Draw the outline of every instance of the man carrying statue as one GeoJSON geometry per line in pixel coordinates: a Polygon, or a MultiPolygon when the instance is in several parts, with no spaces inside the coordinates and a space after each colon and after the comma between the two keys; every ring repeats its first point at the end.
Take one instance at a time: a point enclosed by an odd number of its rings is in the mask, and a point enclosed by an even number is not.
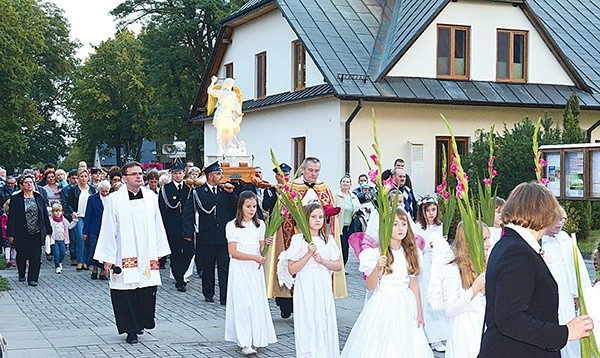
{"type": "MultiPolygon", "coordinates": [[[[304,206],[313,201],[318,201],[323,207],[330,231],[334,237],[336,243],[340,249],[340,231],[336,217],[341,208],[334,206],[334,198],[332,192],[327,184],[318,180],[321,164],[319,159],[315,157],[307,157],[301,167],[302,176],[296,179],[292,184],[292,189],[297,191],[304,206]]],[[[279,286],[278,279],[276,274],[277,259],[281,252],[288,249],[293,235],[298,232],[291,214],[287,215],[273,243],[273,248],[269,251],[265,265],[267,296],[276,299],[276,303],[280,308],[282,318],[289,318],[293,310],[292,293],[284,286],[279,286]]],[[[333,286],[334,298],[342,298],[347,296],[345,273],[344,270],[334,273],[333,286]]],[[[280,167],[284,177],[279,173],[278,167],[274,169],[279,186],[284,184],[292,168],[283,163],[280,167]]]]}

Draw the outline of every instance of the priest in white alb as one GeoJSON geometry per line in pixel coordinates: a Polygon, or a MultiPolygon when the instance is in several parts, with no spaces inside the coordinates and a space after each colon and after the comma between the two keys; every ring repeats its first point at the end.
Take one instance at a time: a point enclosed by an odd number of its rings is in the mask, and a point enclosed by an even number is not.
{"type": "Polygon", "coordinates": [[[127,333],[127,342],[131,344],[138,342],[138,335],[145,329],[151,329],[155,327],[154,318],[157,286],[161,284],[158,259],[171,253],[160,213],[157,195],[143,186],[143,175],[141,165],[135,161],[124,165],[122,169],[123,180],[126,186],[110,195],[104,207],[101,229],[93,258],[104,263],[105,272],[113,271],[110,280],[110,292],[117,328],[119,334],[127,333]]]}

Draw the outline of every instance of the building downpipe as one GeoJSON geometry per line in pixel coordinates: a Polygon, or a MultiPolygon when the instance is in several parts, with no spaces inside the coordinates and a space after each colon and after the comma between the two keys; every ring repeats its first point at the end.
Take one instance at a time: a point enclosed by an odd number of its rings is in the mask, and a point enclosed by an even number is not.
{"type": "Polygon", "coordinates": [[[350,127],[352,122],[357,115],[363,107],[363,100],[359,99],[356,106],[348,118],[345,123],[345,173],[348,174],[350,173],[350,127]]]}

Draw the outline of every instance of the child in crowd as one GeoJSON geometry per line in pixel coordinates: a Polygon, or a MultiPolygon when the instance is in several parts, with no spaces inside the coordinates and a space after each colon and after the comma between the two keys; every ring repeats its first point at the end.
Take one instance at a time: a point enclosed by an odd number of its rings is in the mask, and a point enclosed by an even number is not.
{"type": "Polygon", "coordinates": [[[69,222],[63,215],[63,210],[62,205],[58,203],[54,203],[52,206],[52,216],[50,221],[52,229],[52,233],[50,243],[52,246],[52,250],[54,257],[55,271],[58,275],[62,273],[62,262],[64,259],[66,252],[66,245],[69,245],[69,230],[74,228],[77,224],[78,220],[78,216],[76,212],[73,212],[72,217],[73,221],[69,222]]]}
{"type": "MultiPolygon", "coordinates": [[[[441,282],[442,307],[450,320],[450,327],[446,344],[445,358],[476,358],[479,351],[485,310],[485,273],[477,274],[469,254],[464,229],[464,225],[461,221],[457,227],[455,236],[450,254],[450,262],[446,264],[440,272],[440,279],[433,282],[441,282]]],[[[488,226],[482,223],[482,229],[484,237],[484,251],[487,258],[490,234],[488,226]]]]}
{"type": "Polygon", "coordinates": [[[3,207],[4,212],[0,219],[0,223],[2,230],[2,239],[6,263],[6,267],[16,267],[16,251],[13,244],[9,244],[7,236],[7,227],[8,219],[10,204],[10,199],[7,199],[3,207]]]}
{"type": "Polygon", "coordinates": [[[302,233],[293,236],[289,247],[286,253],[288,261],[288,267],[290,275],[295,275],[293,308],[296,357],[317,357],[330,358],[339,356],[339,344],[336,313],[333,295],[332,282],[332,273],[342,271],[341,253],[332,236],[328,234],[323,207],[318,203],[313,202],[306,205],[305,210],[312,239],[311,243],[307,242],[302,233]]]}
{"type": "Polygon", "coordinates": [[[443,236],[442,225],[438,203],[435,198],[427,196],[420,200],[417,216],[417,227],[414,234],[419,235],[425,239],[425,245],[423,251],[423,259],[421,269],[421,273],[418,278],[419,284],[424,293],[421,297],[421,302],[423,309],[423,314],[425,321],[425,332],[432,349],[441,352],[445,352],[445,347],[442,341],[446,340],[448,335],[449,322],[448,318],[442,310],[434,310],[429,303],[427,299],[427,294],[432,271],[432,258],[433,242],[443,236]]]}
{"type": "Polygon", "coordinates": [[[59,190],[63,189],[64,188],[68,185],[68,183],[66,179],[67,176],[65,171],[63,169],[59,169],[55,171],[56,179],[56,183],[58,186],[59,190]]]}
{"type": "Polygon", "coordinates": [[[250,191],[243,191],[240,195],[238,203],[236,218],[226,224],[226,235],[228,243],[228,250],[231,257],[228,276],[228,284],[225,329],[225,340],[237,343],[244,355],[250,355],[258,352],[252,347],[265,347],[269,344],[277,341],[266,295],[265,280],[263,266],[265,259],[261,254],[264,244],[272,244],[272,238],[264,239],[265,231],[265,223],[257,217],[257,197],[250,191]]]}
{"type": "Polygon", "coordinates": [[[386,255],[381,255],[380,248],[366,248],[360,254],[360,270],[367,275],[366,285],[368,290],[375,290],[359,316],[348,338],[341,357],[377,358],[382,357],[433,357],[423,330],[423,318],[419,286],[416,276],[420,273],[419,252],[416,246],[408,214],[399,207],[396,212],[389,249],[386,255]]]}
{"type": "Polygon", "coordinates": [[[494,226],[489,228],[490,234],[490,247],[488,251],[488,256],[491,252],[493,247],[500,239],[502,234],[503,229],[503,225],[501,217],[502,210],[506,202],[502,197],[496,197],[496,206],[494,220],[494,226]]]}

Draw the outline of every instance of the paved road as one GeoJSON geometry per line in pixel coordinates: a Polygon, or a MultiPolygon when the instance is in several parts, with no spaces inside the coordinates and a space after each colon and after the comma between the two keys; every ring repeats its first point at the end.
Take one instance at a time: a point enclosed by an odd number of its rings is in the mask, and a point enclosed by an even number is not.
{"type": "MultiPolygon", "coordinates": [[[[0,331],[6,339],[9,357],[186,357],[242,357],[238,347],[223,340],[225,308],[217,303],[206,303],[202,298],[199,279],[193,276],[186,293],[178,293],[166,270],[162,271],[163,284],[158,291],[156,317],[156,328],[140,336],[140,343],[133,345],[125,343],[125,335],[117,335],[107,281],[90,281],[90,271],[75,271],[74,267],[66,267],[61,275],[55,274],[52,265],[44,259],[39,286],[34,288],[18,281],[15,267],[0,273],[8,278],[13,288],[0,298],[0,331]]],[[[351,273],[347,278],[349,295],[347,299],[336,300],[340,345],[342,347],[363,305],[364,283],[357,270],[358,264],[352,254],[347,267],[351,273]]],[[[270,306],[279,342],[259,351],[256,357],[294,357],[293,320],[280,318],[278,309],[272,300],[270,306]]]]}

